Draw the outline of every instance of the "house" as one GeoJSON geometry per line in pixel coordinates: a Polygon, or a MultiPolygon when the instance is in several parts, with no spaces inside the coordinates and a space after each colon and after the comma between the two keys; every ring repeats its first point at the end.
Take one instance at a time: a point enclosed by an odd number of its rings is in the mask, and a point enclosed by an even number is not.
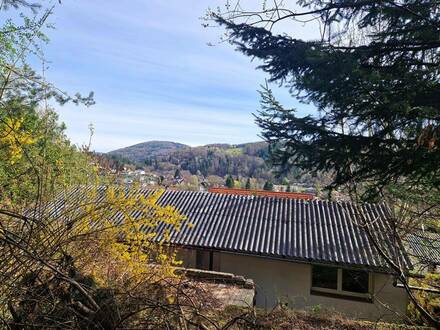
{"type": "MultiPolygon", "coordinates": [[[[232,274],[253,280],[256,292],[255,303],[257,307],[270,309],[280,304],[297,309],[306,309],[318,306],[357,318],[371,320],[397,321],[404,318],[409,300],[405,289],[397,285],[393,270],[388,267],[379,250],[406,268],[410,268],[411,264],[398,237],[394,236],[386,221],[389,210],[385,205],[377,204],[356,205],[348,202],[333,202],[314,199],[289,198],[283,197],[231,194],[224,192],[204,192],[165,190],[157,202],[163,206],[175,206],[193,226],[183,226],[182,230],[171,234],[171,245],[178,250],[185,267],[232,274]]],[[[153,230],[159,233],[156,239],[162,239],[160,234],[165,228],[165,224],[153,230]]],[[[154,190],[129,191],[134,193],[150,195],[154,190]]]]}
{"type": "Polygon", "coordinates": [[[304,193],[286,192],[280,191],[276,191],[254,190],[250,189],[228,188],[220,188],[216,187],[214,188],[209,188],[208,191],[214,193],[220,193],[236,195],[251,196],[262,196],[271,197],[300,199],[307,200],[311,200],[316,198],[316,196],[312,194],[304,193]]]}
{"type": "Polygon", "coordinates": [[[256,196],[235,195],[224,193],[177,191],[165,191],[158,202],[163,205],[173,205],[183,213],[194,226],[173,234],[171,240],[180,250],[180,256],[186,267],[204,269],[241,275],[254,281],[256,289],[256,306],[263,308],[272,308],[280,303],[292,308],[305,309],[318,305],[353,317],[372,320],[399,320],[405,316],[409,296],[403,288],[395,286],[396,282],[392,272],[371,242],[364,227],[359,224],[359,211],[371,221],[374,234],[384,250],[409,267],[410,263],[400,246],[396,250],[392,243],[397,238],[388,236],[389,231],[385,221],[388,210],[384,205],[366,205],[358,206],[345,202],[337,202],[256,196]]]}
{"type": "Polygon", "coordinates": [[[440,272],[440,234],[423,230],[416,230],[407,234],[402,240],[407,246],[407,250],[412,260],[415,269],[418,273],[422,274],[426,272],[440,272]]]}

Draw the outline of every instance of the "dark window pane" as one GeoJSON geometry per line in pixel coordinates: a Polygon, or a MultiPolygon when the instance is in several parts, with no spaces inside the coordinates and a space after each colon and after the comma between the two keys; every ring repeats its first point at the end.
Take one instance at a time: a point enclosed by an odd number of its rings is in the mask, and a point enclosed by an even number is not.
{"type": "Polygon", "coordinates": [[[197,250],[196,251],[196,267],[197,269],[208,270],[213,270],[209,268],[212,267],[212,262],[211,257],[212,259],[212,255],[209,251],[197,250]]]}
{"type": "Polygon", "coordinates": [[[369,285],[369,276],[368,272],[363,271],[349,270],[343,270],[342,279],[342,291],[349,291],[359,293],[368,293],[369,285]]]}
{"type": "Polygon", "coordinates": [[[315,287],[325,288],[332,289],[337,289],[337,277],[338,269],[334,267],[317,266],[313,266],[312,271],[312,286],[315,287]]]}

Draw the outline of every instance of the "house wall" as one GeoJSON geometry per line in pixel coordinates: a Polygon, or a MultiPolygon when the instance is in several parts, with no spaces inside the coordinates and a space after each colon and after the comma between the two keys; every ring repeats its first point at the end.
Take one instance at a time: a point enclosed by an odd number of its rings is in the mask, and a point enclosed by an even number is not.
{"type": "MultiPolygon", "coordinates": [[[[393,287],[393,278],[387,274],[373,273],[372,277],[374,297],[373,303],[350,300],[346,299],[314,295],[310,293],[311,285],[311,277],[312,266],[308,264],[250,256],[227,253],[213,252],[213,270],[241,275],[254,281],[256,288],[256,306],[263,308],[271,308],[282,302],[295,309],[303,309],[319,305],[323,308],[337,311],[349,316],[361,319],[395,321],[400,319],[405,315],[408,299],[405,289],[393,287]]],[[[196,254],[194,250],[185,250],[183,259],[186,267],[196,267],[196,254]]]]}

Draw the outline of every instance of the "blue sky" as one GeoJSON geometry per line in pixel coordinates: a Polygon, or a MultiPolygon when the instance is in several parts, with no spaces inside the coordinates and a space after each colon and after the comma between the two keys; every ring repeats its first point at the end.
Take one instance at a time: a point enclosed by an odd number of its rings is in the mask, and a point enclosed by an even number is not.
{"type": "MultiPolygon", "coordinates": [[[[68,125],[67,133],[72,142],[80,145],[88,141],[88,127],[91,122],[95,130],[91,146],[98,151],[107,151],[149,140],[168,140],[194,145],[213,143],[239,143],[259,140],[259,129],[254,123],[252,113],[259,109],[258,88],[265,80],[265,73],[255,70],[256,63],[234,50],[230,44],[218,42],[223,31],[219,28],[202,28],[200,18],[209,6],[214,7],[226,1],[149,0],[137,1],[76,0],[72,1],[62,1],[62,5],[57,5],[50,21],[56,28],[47,32],[52,42],[44,48],[49,65],[47,78],[62,89],[72,93],[79,91],[85,94],[92,90],[95,94],[96,105],[90,108],[67,105],[58,109],[61,119],[68,125]],[[210,47],[208,43],[217,44],[210,47]]],[[[276,94],[287,106],[296,107],[300,113],[313,112],[313,107],[300,104],[291,98],[285,89],[277,89],[276,94]]],[[[295,27],[296,34],[310,36],[313,32],[307,27],[295,27]]]]}

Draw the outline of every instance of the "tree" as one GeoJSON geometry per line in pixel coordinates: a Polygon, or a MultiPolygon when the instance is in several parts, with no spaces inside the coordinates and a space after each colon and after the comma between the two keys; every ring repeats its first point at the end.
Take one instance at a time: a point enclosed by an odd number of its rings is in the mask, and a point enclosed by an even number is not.
{"type": "MultiPolygon", "coordinates": [[[[26,62],[28,53],[42,55],[39,48],[46,40],[42,30],[52,9],[39,11],[37,6],[31,6],[35,11],[33,19],[23,16],[24,22],[19,27],[6,20],[0,30],[0,291],[0,317],[3,327],[10,329],[39,328],[87,329],[145,328],[147,323],[160,329],[185,319],[182,305],[170,302],[181,294],[181,287],[174,273],[177,264],[175,251],[171,251],[165,244],[172,230],[180,230],[184,219],[175,208],[159,206],[158,201],[162,191],[151,194],[133,194],[113,184],[111,177],[107,177],[87,146],[80,149],[73,146],[65,135],[65,129],[48,103],[54,106],[68,102],[92,104],[94,100],[78,95],[71,97],[45,81],[44,77],[37,74],[26,62]],[[169,313],[166,321],[162,321],[165,310],[169,313]],[[157,230],[160,224],[165,226],[163,231],[157,230]],[[123,223],[114,222],[119,217],[123,223]],[[151,228],[149,233],[141,228],[151,228]],[[152,259],[156,265],[147,264],[152,259]],[[159,240],[152,240],[157,235],[159,240]]],[[[9,0],[0,2],[0,10],[23,6],[30,8],[25,0],[9,0]]]]}
{"type": "Polygon", "coordinates": [[[0,10],[7,10],[11,8],[18,9],[21,7],[29,8],[33,10],[33,12],[37,12],[36,11],[41,8],[41,5],[37,3],[32,3],[25,0],[3,0],[1,4],[0,10]]]}
{"type": "Polygon", "coordinates": [[[31,213],[6,212],[0,209],[2,229],[0,233],[1,251],[4,260],[15,261],[13,268],[5,267],[0,270],[1,286],[0,302],[9,309],[0,311],[10,327],[29,326],[37,322],[47,328],[62,323],[68,328],[82,328],[81,324],[87,324],[92,328],[106,327],[112,329],[129,322],[139,313],[149,308],[158,308],[172,291],[157,289],[158,285],[164,285],[163,281],[172,281],[176,262],[175,253],[169,253],[165,244],[174,228],[180,227],[184,219],[175,208],[159,206],[158,201],[162,191],[147,196],[135,189],[129,190],[112,185],[103,185],[101,176],[96,184],[70,191],[60,195],[58,212],[54,212],[52,207],[41,203],[39,208],[33,208],[31,213]],[[122,222],[116,226],[114,220],[117,213],[122,222]],[[159,225],[167,225],[168,229],[158,231],[159,225]],[[151,239],[156,235],[163,237],[159,240],[151,239]],[[147,264],[149,260],[154,260],[156,265],[147,264]],[[130,292],[130,296],[125,296],[122,292],[130,292]],[[17,285],[12,284],[18,280],[22,281],[17,285]]]}
{"type": "Polygon", "coordinates": [[[188,188],[189,190],[198,191],[200,188],[200,181],[198,176],[196,175],[191,175],[189,179],[188,180],[188,188]]]}
{"type": "Polygon", "coordinates": [[[298,116],[294,109],[284,109],[267,86],[262,89],[262,109],[256,121],[263,131],[263,137],[272,145],[272,161],[282,170],[288,170],[294,164],[306,170],[334,172],[335,176],[331,186],[336,187],[355,181],[373,183],[367,187],[369,194],[375,195],[388,184],[403,181],[416,185],[422,178],[432,187],[440,187],[440,139],[440,101],[438,28],[440,21],[435,8],[439,5],[427,0],[410,2],[390,1],[367,1],[356,3],[348,0],[328,1],[309,1],[299,2],[302,12],[281,4],[266,9],[262,19],[260,13],[245,10],[227,11],[213,14],[214,18],[228,29],[231,42],[245,55],[262,60],[259,68],[268,73],[272,82],[284,83],[304,102],[315,103],[320,115],[298,116]],[[324,33],[321,40],[300,40],[293,36],[272,34],[271,30],[278,21],[309,19],[322,24],[324,33]],[[251,24],[242,23],[243,16],[251,24]]]}
{"type": "Polygon", "coordinates": [[[159,186],[163,185],[165,181],[165,177],[162,175],[160,175],[157,179],[157,183],[159,186]]]}
{"type": "MultiPolygon", "coordinates": [[[[267,83],[261,90],[261,108],[255,120],[262,130],[262,136],[270,144],[271,160],[280,173],[287,172],[295,166],[314,173],[322,171],[333,175],[329,189],[346,188],[355,202],[386,200],[392,211],[389,220],[391,229],[389,234],[396,243],[396,249],[400,254],[399,238],[424,223],[439,229],[440,209],[440,79],[439,3],[428,0],[406,1],[358,1],[340,0],[334,1],[306,0],[297,2],[298,9],[287,2],[275,1],[272,7],[265,1],[261,10],[247,10],[239,0],[235,5],[228,2],[226,9],[208,13],[213,20],[227,28],[229,40],[244,54],[260,61],[259,68],[269,74],[269,82],[276,82],[287,86],[293,95],[303,102],[312,103],[319,109],[316,115],[299,116],[295,109],[286,109],[276,98],[267,83]],[[321,40],[302,40],[282,32],[282,27],[278,23],[289,21],[292,25],[299,21],[316,23],[320,25],[321,40]]],[[[406,272],[393,257],[382,254],[405,287],[411,300],[427,322],[438,327],[438,320],[419,304],[406,276],[406,272]]],[[[359,213],[359,222],[368,227],[368,219],[359,213]]],[[[381,254],[381,242],[374,241],[376,248],[381,254]]]]}
{"type": "Polygon", "coordinates": [[[291,187],[289,184],[286,189],[286,192],[291,192],[291,187]]]}
{"type": "Polygon", "coordinates": [[[88,164],[89,159],[86,152],[79,150],[65,137],[65,126],[58,123],[58,116],[52,109],[48,108],[43,112],[39,111],[36,106],[28,105],[19,100],[9,100],[0,107],[0,130],[2,134],[0,141],[0,194],[3,205],[20,206],[25,205],[30,201],[34,201],[38,194],[46,194],[51,195],[61,187],[67,187],[74,184],[82,184],[93,171],[88,164]]]}
{"type": "Polygon", "coordinates": [[[226,187],[230,188],[234,188],[235,184],[233,177],[231,175],[228,175],[227,179],[226,177],[226,184],[225,182],[226,187]]]}
{"type": "Polygon", "coordinates": [[[249,178],[246,180],[245,189],[250,190],[251,189],[251,185],[250,178],[249,178]]]}
{"type": "Polygon", "coordinates": [[[269,191],[273,191],[273,183],[270,181],[266,181],[264,185],[263,190],[269,191]]]}

